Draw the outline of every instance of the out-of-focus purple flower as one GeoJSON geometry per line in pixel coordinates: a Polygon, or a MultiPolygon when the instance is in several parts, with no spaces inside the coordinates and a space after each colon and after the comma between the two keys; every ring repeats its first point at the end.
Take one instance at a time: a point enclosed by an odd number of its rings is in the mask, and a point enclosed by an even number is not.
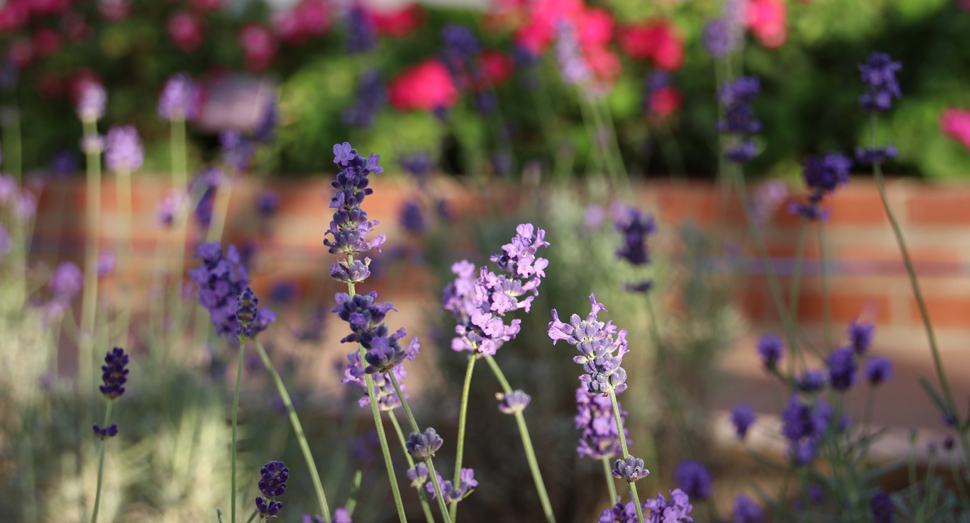
{"type": "Polygon", "coordinates": [[[819,485],[810,485],[807,490],[807,492],[810,502],[816,505],[820,505],[825,503],[826,499],[826,495],[824,489],[819,485]]]}
{"type": "Polygon", "coordinates": [[[276,283],[270,288],[269,295],[269,299],[271,302],[283,305],[291,303],[297,298],[299,291],[299,287],[297,283],[292,281],[281,281],[276,283]]]}
{"type": "Polygon", "coordinates": [[[758,346],[758,351],[761,357],[764,368],[769,371],[774,371],[777,367],[778,362],[783,358],[785,350],[784,344],[779,336],[771,335],[764,335],[759,339],[758,346]]]}
{"type": "Polygon", "coordinates": [[[142,167],[144,158],[142,143],[138,133],[134,126],[129,125],[125,126],[114,127],[109,130],[105,139],[105,164],[108,169],[115,172],[131,172],[136,171],[142,167]]]}
{"type": "Polygon", "coordinates": [[[742,494],[737,496],[734,501],[732,512],[732,519],[733,523],[763,523],[765,516],[764,511],[757,503],[747,496],[742,494]]]}
{"type": "Polygon", "coordinates": [[[944,439],[943,446],[946,451],[952,451],[955,447],[955,439],[952,434],[948,434],[944,439]]]}
{"type": "Polygon", "coordinates": [[[109,427],[103,428],[99,425],[95,423],[92,428],[96,436],[98,436],[101,440],[105,440],[106,438],[115,437],[118,433],[118,424],[111,424],[109,427]]]}
{"type": "Polygon", "coordinates": [[[202,262],[198,268],[187,271],[196,287],[196,294],[201,305],[209,311],[211,321],[218,336],[236,337],[240,327],[236,316],[239,296],[249,283],[248,272],[241,262],[240,256],[234,245],[230,245],[225,255],[217,241],[200,245],[195,256],[202,262]]]}
{"type": "Polygon", "coordinates": [[[619,329],[610,321],[605,323],[597,320],[598,312],[607,310],[603,304],[596,301],[595,296],[591,293],[590,298],[592,310],[585,320],[573,313],[568,324],[561,322],[555,309],[551,311],[553,320],[548,327],[548,333],[554,344],[561,340],[565,340],[576,347],[581,352],[579,356],[574,357],[574,362],[583,365],[585,373],[580,378],[590,394],[607,395],[612,391],[618,394],[627,389],[626,381],[627,373],[621,366],[623,356],[627,351],[626,329],[619,329]]]}
{"type": "Polygon", "coordinates": [[[901,99],[901,91],[895,74],[903,68],[902,63],[895,61],[887,54],[879,52],[873,52],[868,58],[865,64],[858,64],[862,81],[867,85],[867,92],[860,96],[860,106],[863,111],[871,112],[886,111],[891,108],[893,98],[901,99]]]}
{"type": "Polygon", "coordinates": [[[832,388],[843,393],[855,384],[857,365],[853,349],[849,347],[844,347],[832,351],[827,359],[827,364],[829,372],[829,377],[832,388]]]}
{"type": "Polygon", "coordinates": [[[510,150],[504,148],[492,154],[492,166],[494,173],[501,176],[505,176],[511,173],[514,163],[514,158],[510,150]]]}
{"type": "Polygon", "coordinates": [[[79,159],[76,153],[68,149],[62,149],[51,155],[49,162],[49,168],[56,176],[63,177],[77,172],[79,168],[79,159]]]}
{"type": "Polygon", "coordinates": [[[255,143],[238,131],[225,131],[220,134],[220,144],[222,148],[223,161],[228,165],[240,171],[244,171],[248,169],[255,153],[255,143]]]}
{"type": "Polygon", "coordinates": [[[426,224],[420,204],[416,199],[410,199],[403,203],[400,210],[400,217],[399,222],[406,232],[416,235],[420,235],[426,230],[426,224]]]}
{"type": "Polygon", "coordinates": [[[0,258],[10,252],[11,245],[11,241],[8,233],[5,227],[0,223],[0,258]]]}
{"type": "Polygon", "coordinates": [[[798,214],[810,220],[816,220],[827,215],[819,209],[819,205],[825,196],[835,191],[839,186],[847,184],[849,180],[848,175],[853,160],[839,153],[828,153],[823,156],[809,156],[804,165],[803,174],[806,185],[809,189],[808,203],[795,203],[789,208],[793,214],[798,214]]]}
{"type": "Polygon", "coordinates": [[[584,226],[587,231],[597,231],[602,224],[605,218],[605,210],[601,205],[593,203],[587,206],[584,212],[584,226]]]}
{"type": "Polygon", "coordinates": [[[751,406],[746,404],[738,404],[731,410],[731,421],[735,428],[737,437],[740,441],[744,439],[749,429],[754,423],[756,419],[756,416],[751,406]]]}
{"type": "Polygon", "coordinates": [[[462,25],[452,23],[444,26],[441,32],[443,55],[443,61],[455,77],[461,78],[470,67],[481,51],[480,41],[470,29],[462,25]]]}
{"type": "Polygon", "coordinates": [[[12,175],[6,175],[0,174],[0,203],[8,203],[13,201],[19,195],[19,187],[12,175]]]}
{"type": "Polygon", "coordinates": [[[709,21],[704,25],[702,35],[702,42],[707,53],[713,58],[722,58],[732,53],[739,45],[743,37],[743,30],[739,25],[731,23],[728,19],[722,18],[717,18],[709,21]]]}
{"type": "Polygon", "coordinates": [[[129,357],[121,347],[116,347],[106,353],[105,360],[105,365],[102,366],[102,378],[103,384],[99,388],[102,394],[110,400],[112,400],[124,394],[127,377],[129,371],[126,367],[129,362],[129,357]]]}
{"type": "Polygon", "coordinates": [[[772,217],[788,196],[788,188],[784,181],[778,180],[769,180],[758,185],[754,191],[751,198],[751,210],[753,221],[757,224],[761,226],[765,225],[772,217]]]}
{"type": "Polygon", "coordinates": [[[718,92],[718,100],[724,107],[724,119],[718,121],[716,127],[719,132],[739,137],[741,142],[725,151],[725,158],[732,162],[741,163],[748,161],[756,155],[757,149],[753,141],[747,139],[750,135],[760,132],[762,127],[761,122],[753,117],[752,101],[761,90],[759,78],[754,77],[740,77],[732,82],[727,82],[721,86],[718,92]]]}
{"type": "Polygon", "coordinates": [[[377,113],[386,102],[386,90],[379,71],[375,69],[370,69],[362,73],[357,84],[357,93],[352,106],[343,111],[342,118],[345,124],[358,127],[368,128],[374,124],[377,113]]]}
{"type": "Polygon", "coordinates": [[[822,370],[814,369],[809,369],[804,372],[801,377],[795,378],[795,385],[801,391],[810,393],[819,391],[825,386],[826,380],[826,374],[822,370]]]}
{"type": "Polygon", "coordinates": [[[188,204],[188,196],[183,189],[172,189],[159,202],[156,209],[156,215],[160,224],[166,227],[170,227],[174,224],[175,220],[183,211],[188,204]]]}
{"type": "Polygon", "coordinates": [[[848,336],[852,347],[855,352],[860,355],[867,352],[871,345],[874,333],[874,327],[871,323],[855,320],[848,326],[848,336]]]}
{"type": "Polygon", "coordinates": [[[870,508],[872,516],[873,523],[890,523],[893,521],[894,511],[892,500],[888,494],[880,490],[874,494],[870,501],[870,508]]]}
{"type": "Polygon", "coordinates": [[[49,289],[55,297],[64,300],[69,300],[80,291],[83,286],[83,275],[81,270],[77,265],[72,262],[62,262],[56,267],[47,283],[49,289]]]}
{"type": "Polygon", "coordinates": [[[347,13],[345,26],[346,30],[344,37],[344,49],[347,53],[354,54],[365,53],[374,49],[377,44],[377,37],[376,28],[373,22],[362,7],[354,5],[347,13]]]}
{"type": "Polygon", "coordinates": [[[864,372],[866,377],[870,384],[874,386],[889,381],[893,375],[893,366],[892,362],[888,357],[880,356],[876,356],[867,360],[864,372]]]}
{"type": "Polygon", "coordinates": [[[889,142],[885,148],[867,148],[857,147],[855,151],[856,160],[861,164],[866,164],[870,165],[879,163],[880,164],[896,158],[898,153],[893,143],[889,142]]]}
{"type": "Polygon", "coordinates": [[[580,50],[575,28],[567,22],[561,21],[558,26],[555,47],[555,56],[561,78],[566,85],[578,85],[583,86],[589,83],[593,77],[592,71],[587,63],[583,58],[580,50]]]}
{"type": "Polygon", "coordinates": [[[789,442],[788,455],[796,465],[804,465],[809,463],[815,458],[818,445],[827,426],[831,415],[830,410],[823,400],[818,399],[815,406],[805,401],[797,394],[793,394],[788,404],[782,412],[782,433],[789,442]]]}
{"type": "Polygon", "coordinates": [[[21,221],[27,221],[31,219],[35,216],[37,208],[37,200],[33,193],[27,190],[22,190],[18,196],[14,203],[13,210],[14,217],[21,221]]]}
{"type": "Polygon", "coordinates": [[[725,153],[725,158],[730,161],[737,163],[744,163],[754,158],[757,154],[757,144],[752,140],[747,140],[727,149],[725,153]]]}
{"type": "Polygon", "coordinates": [[[109,276],[115,273],[117,265],[117,258],[115,254],[111,252],[103,252],[99,254],[97,265],[97,273],[99,278],[109,276]]]}
{"type": "Polygon", "coordinates": [[[684,460],[677,465],[674,472],[674,477],[677,484],[691,499],[698,500],[705,500],[711,497],[712,491],[712,484],[713,478],[709,470],[701,462],[693,460],[684,460]]]}
{"type": "Polygon", "coordinates": [[[158,103],[158,113],[160,118],[165,121],[180,120],[192,120],[198,116],[201,105],[202,90],[198,83],[187,73],[177,73],[169,78],[164,85],[158,103]]]}
{"type": "MultiPolygon", "coordinates": [[[[582,432],[577,450],[580,457],[587,456],[594,460],[609,459],[622,454],[622,448],[610,398],[602,395],[593,395],[588,392],[585,386],[580,386],[576,392],[577,413],[574,419],[576,428],[582,432]]],[[[628,445],[633,443],[627,436],[629,431],[625,426],[625,418],[627,414],[619,403],[621,420],[624,426],[624,435],[627,439],[628,445]]]]}
{"type": "Polygon", "coordinates": [[[646,241],[648,236],[656,231],[656,227],[654,218],[633,207],[627,207],[625,211],[615,222],[615,227],[623,236],[623,244],[617,252],[617,256],[626,260],[631,264],[635,266],[646,264],[650,262],[646,241]]]}
{"type": "Polygon", "coordinates": [[[516,390],[507,394],[497,394],[497,397],[500,401],[498,409],[501,413],[513,415],[521,412],[527,407],[531,400],[531,397],[522,390],[516,390]]]}
{"type": "Polygon", "coordinates": [[[415,464],[415,467],[409,469],[406,473],[407,477],[411,480],[411,486],[417,488],[421,488],[427,481],[429,477],[429,472],[427,466],[423,462],[415,464]]]}
{"type": "Polygon", "coordinates": [[[344,508],[338,508],[334,513],[333,519],[332,523],[353,523],[348,509],[344,508]]]}
{"type": "Polygon", "coordinates": [[[258,313],[258,299],[250,287],[246,287],[238,296],[236,314],[236,318],[239,328],[237,335],[241,338],[252,338],[255,333],[254,330],[258,313]]]}
{"type": "MultiPolygon", "coordinates": [[[[658,493],[657,498],[648,498],[645,502],[643,507],[650,511],[650,523],[673,523],[690,522],[694,520],[689,516],[693,509],[689,495],[680,489],[676,489],[669,492],[670,496],[669,502],[662,494],[658,493]]],[[[636,511],[634,506],[628,503],[624,510],[628,514],[632,511],[632,518],[628,518],[626,523],[632,523],[637,521],[636,511]]]]}
{"type": "Polygon", "coordinates": [[[430,177],[436,167],[434,159],[430,153],[426,151],[416,151],[401,155],[399,162],[400,166],[412,176],[417,186],[423,189],[430,177]]]}
{"type": "Polygon", "coordinates": [[[80,89],[80,94],[77,104],[77,114],[82,121],[89,122],[97,121],[103,117],[107,99],[107,95],[104,87],[99,83],[92,81],[88,81],[83,83],[80,89]]]}
{"type": "Polygon", "coordinates": [[[264,191],[257,197],[257,209],[260,215],[267,218],[275,214],[280,204],[280,194],[274,191],[264,191]]]}
{"type": "Polygon", "coordinates": [[[253,132],[253,137],[257,142],[266,144],[274,142],[275,137],[275,132],[278,125],[279,116],[278,111],[278,95],[274,93],[267,96],[264,105],[262,115],[253,132]]]}
{"type": "Polygon", "coordinates": [[[188,192],[194,196],[198,195],[198,204],[193,213],[196,219],[203,228],[207,228],[210,225],[213,211],[216,191],[220,185],[226,181],[226,177],[220,169],[216,167],[209,167],[201,172],[192,179],[189,184],[188,192]]]}
{"type": "MultiPolygon", "coordinates": [[[[460,479],[458,485],[454,485],[452,481],[446,481],[437,473],[438,483],[442,491],[442,495],[446,503],[456,503],[467,497],[478,486],[478,482],[474,478],[474,469],[462,468],[459,475],[460,479]]],[[[430,494],[434,500],[436,496],[433,484],[429,482],[424,485],[426,489],[430,494]]]]}
{"type": "Polygon", "coordinates": [[[452,266],[452,271],[459,277],[444,289],[442,309],[452,313],[458,323],[455,330],[457,336],[452,339],[452,349],[458,351],[466,350],[476,352],[484,356],[493,355],[502,345],[515,337],[519,333],[521,320],[513,318],[508,325],[504,320],[504,314],[520,309],[529,312],[549,260],[536,256],[538,249],[550,245],[544,240],[545,231],[530,224],[520,224],[516,229],[516,235],[509,244],[503,245],[501,254],[493,254],[489,259],[498,265],[503,274],[497,274],[482,267],[476,280],[474,265],[464,260],[452,266]],[[519,299],[531,292],[531,296],[519,299]]]}

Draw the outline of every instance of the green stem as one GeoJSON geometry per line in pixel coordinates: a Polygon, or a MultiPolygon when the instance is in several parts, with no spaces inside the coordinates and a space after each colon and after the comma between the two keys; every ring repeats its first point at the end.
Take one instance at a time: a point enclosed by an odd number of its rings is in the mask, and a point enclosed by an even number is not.
{"type": "MultiPolygon", "coordinates": [[[[438,476],[434,467],[432,459],[429,457],[424,460],[429,470],[429,479],[432,483],[443,520],[447,523],[451,523],[449,512],[438,481],[438,476]]],[[[420,429],[413,415],[397,379],[393,372],[390,372],[385,375],[389,376],[398,397],[403,407],[412,429],[413,433],[421,433],[420,429]]]]}
{"type": "Polygon", "coordinates": [[[247,339],[240,334],[239,340],[240,342],[234,398],[232,416],[231,482],[231,492],[230,523],[236,523],[236,481],[237,459],[236,453],[237,441],[237,430],[238,408],[241,379],[244,362],[244,350],[247,339]]]}
{"type": "MultiPolygon", "coordinates": [[[[407,520],[394,470],[389,448],[377,400],[379,395],[371,375],[365,373],[365,381],[370,401],[371,409],[381,446],[383,456],[398,516],[401,523],[406,523],[407,520]]],[[[358,342],[358,352],[363,366],[365,360],[365,348],[358,342]]],[[[348,282],[348,293],[352,296],[356,295],[354,283],[348,282]]],[[[353,263],[353,255],[348,255],[347,260],[349,265],[353,263]]]]}
{"type": "MultiPolygon", "coordinates": [[[[538,465],[530,435],[522,412],[518,412],[514,415],[516,420],[529,466],[531,471],[546,518],[549,523],[555,523],[555,518],[545,485],[538,465]]],[[[484,358],[500,383],[505,394],[509,394],[513,391],[509,383],[497,363],[491,355],[484,358]]]]}
{"type": "MultiPolygon", "coordinates": [[[[105,451],[107,443],[107,439],[103,439],[100,451],[97,481],[96,492],[96,496],[91,519],[91,523],[96,523],[99,510],[102,485],[105,451]]],[[[107,428],[110,420],[111,409],[113,401],[109,399],[107,405],[104,424],[104,428],[107,428]]]]}
{"type": "Polygon", "coordinates": [[[614,504],[619,501],[612,473],[611,465],[606,457],[601,458],[604,474],[610,496],[611,503],[614,504]]]}
{"type": "Polygon", "coordinates": [[[820,268],[822,295],[823,321],[825,345],[823,352],[830,350],[834,348],[832,334],[831,300],[828,276],[828,263],[824,238],[822,220],[816,221],[816,226],[820,257],[820,268]]]}
{"type": "Polygon", "coordinates": [[[605,122],[605,129],[609,132],[610,140],[609,144],[614,161],[614,168],[618,169],[618,174],[622,176],[623,183],[626,189],[629,189],[629,178],[619,145],[616,133],[615,125],[610,108],[607,104],[601,100],[596,103],[601,111],[601,117],[605,122]]]}
{"type": "Polygon", "coordinates": [[[325,522],[330,520],[331,514],[315,462],[307,442],[305,434],[287,390],[260,341],[256,339],[256,347],[260,357],[272,377],[289,415],[290,420],[309,470],[319,505],[325,522]]]}
{"type": "MultiPolygon", "coordinates": [[[[247,523],[252,523],[252,522],[258,514],[258,510],[254,509],[254,510],[251,514],[251,516],[247,519],[247,523]]],[[[221,522],[221,518],[220,516],[220,520],[221,522]]]]}
{"type": "MultiPolygon", "coordinates": [[[[453,484],[458,486],[460,479],[460,475],[463,458],[463,454],[466,422],[468,400],[470,388],[475,362],[478,358],[477,353],[473,353],[469,358],[469,362],[467,368],[464,382],[459,416],[458,433],[454,478],[453,484]]],[[[458,503],[453,503],[450,509],[450,517],[454,522],[456,517],[458,503]]]]}
{"type": "MultiPolygon", "coordinates": [[[[630,457],[625,436],[619,408],[615,392],[611,389],[609,393],[612,405],[613,413],[622,447],[624,460],[630,457]]],[[[638,523],[644,523],[644,518],[642,509],[636,489],[635,482],[629,482],[630,491],[635,505],[638,518],[638,523]]]]}
{"type": "MultiPolygon", "coordinates": [[[[967,429],[963,427],[943,365],[935,335],[917,277],[916,272],[904,239],[900,225],[890,205],[886,191],[880,163],[874,161],[873,168],[874,176],[885,211],[889,219],[907,271],[913,291],[921,316],[930,346],[935,368],[946,400],[949,413],[954,418],[956,427],[960,427],[959,431],[964,452],[964,458],[967,459],[970,452],[970,442],[968,438],[967,429]]],[[[871,117],[871,138],[875,148],[877,118],[874,112],[871,117]]]]}
{"type": "Polygon", "coordinates": [[[131,259],[131,218],[132,214],[131,207],[132,200],[131,193],[131,172],[127,168],[115,174],[116,186],[116,196],[120,212],[119,225],[121,230],[119,235],[118,248],[118,266],[117,275],[121,293],[122,308],[119,332],[118,346],[128,346],[128,336],[131,314],[131,300],[129,296],[129,289],[126,278],[131,259]]]}
{"type": "MultiPolygon", "coordinates": [[[[92,390],[94,382],[93,348],[98,288],[97,262],[98,258],[100,221],[101,163],[100,152],[88,152],[86,156],[87,160],[87,187],[86,210],[87,224],[85,258],[84,287],[82,301],[81,326],[79,349],[79,374],[81,390],[92,390]]],[[[98,135],[96,121],[86,119],[83,123],[85,137],[94,138],[98,135]]]]}
{"type": "Polygon", "coordinates": [[[651,295],[647,294],[646,298],[647,306],[650,317],[650,333],[656,348],[659,361],[659,368],[664,390],[674,415],[689,455],[692,459],[696,457],[696,451],[693,444],[687,423],[684,410],[681,406],[677,393],[672,382],[667,364],[666,353],[659,331],[658,322],[651,295]]]}
{"type": "MultiPolygon", "coordinates": [[[[186,245],[190,207],[186,201],[178,209],[175,218],[177,228],[174,266],[172,274],[174,280],[171,297],[173,327],[171,332],[173,337],[183,335],[179,326],[182,319],[182,280],[184,269],[186,245]]],[[[173,118],[170,124],[170,144],[173,190],[178,191],[188,191],[186,147],[186,130],[184,118],[173,118]]],[[[206,330],[209,324],[207,317],[202,317],[201,322],[206,330]]],[[[201,348],[196,335],[196,348],[201,348]]],[[[201,328],[196,324],[196,333],[201,328]]]]}
{"type": "MultiPolygon", "coordinates": [[[[410,454],[407,450],[406,441],[402,430],[394,412],[390,410],[389,417],[396,432],[403,451],[410,468],[414,468],[415,464],[410,454]]],[[[419,487],[417,489],[424,514],[428,523],[434,523],[434,518],[432,513],[423,488],[419,487]]]]}

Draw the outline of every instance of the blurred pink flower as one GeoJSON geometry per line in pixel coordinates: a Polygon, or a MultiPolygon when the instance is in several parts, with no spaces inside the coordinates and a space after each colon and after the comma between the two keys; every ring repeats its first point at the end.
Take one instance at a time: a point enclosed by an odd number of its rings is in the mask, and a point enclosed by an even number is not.
{"type": "Polygon", "coordinates": [[[98,11],[104,19],[110,22],[118,22],[126,19],[130,16],[132,9],[132,4],[130,0],[98,0],[98,11]]]}
{"type": "Polygon", "coordinates": [[[943,111],[939,120],[939,125],[942,132],[947,136],[962,143],[968,149],[970,149],[970,110],[955,108],[950,108],[943,111]]]}
{"type": "Polygon", "coordinates": [[[580,44],[584,46],[591,45],[605,46],[609,44],[613,38],[614,33],[615,21],[612,15],[607,11],[601,8],[591,8],[584,11],[577,21],[577,37],[580,44]]]}
{"type": "Polygon", "coordinates": [[[64,33],[71,42],[76,42],[85,38],[91,29],[82,13],[71,12],[64,16],[62,23],[64,33]]]}
{"type": "Polygon", "coordinates": [[[684,99],[684,95],[676,88],[671,86],[667,86],[656,90],[651,93],[649,101],[648,112],[649,117],[658,123],[662,122],[667,119],[670,115],[680,110],[683,105],[684,99]]]}
{"type": "Polygon", "coordinates": [[[192,13],[185,11],[177,11],[169,17],[166,27],[166,31],[173,44],[180,50],[185,53],[191,53],[197,49],[204,41],[203,24],[202,20],[192,13]]]}
{"type": "Polygon", "coordinates": [[[970,11],[970,0],[957,0],[957,5],[961,10],[970,11]]]}
{"type": "Polygon", "coordinates": [[[18,69],[22,69],[29,65],[33,58],[33,50],[30,40],[22,37],[19,37],[10,42],[7,53],[8,57],[11,61],[18,69]]]}
{"type": "Polygon", "coordinates": [[[331,25],[330,12],[324,0],[303,0],[288,11],[275,19],[275,30],[280,39],[291,45],[303,45],[309,38],[323,35],[328,31],[331,25]]]}
{"type": "Polygon", "coordinates": [[[514,71],[514,63],[511,57],[507,54],[501,51],[494,49],[484,49],[479,56],[479,65],[482,71],[484,78],[483,85],[478,87],[483,88],[494,87],[500,85],[509,79],[512,75],[514,71]]]}
{"type": "Polygon", "coordinates": [[[399,9],[387,11],[373,11],[369,13],[371,19],[378,34],[400,38],[406,37],[413,33],[421,23],[424,16],[424,12],[420,5],[412,4],[399,9]]]}
{"type": "Polygon", "coordinates": [[[51,16],[62,15],[66,13],[70,7],[72,0],[28,0],[25,2],[20,2],[27,5],[32,15],[37,16],[51,16]]]}
{"type": "Polygon", "coordinates": [[[29,20],[29,13],[24,5],[20,3],[9,2],[0,9],[0,33],[13,32],[25,26],[29,20]]]}
{"type": "Polygon", "coordinates": [[[51,28],[43,27],[34,32],[32,40],[32,46],[35,56],[39,58],[54,55],[59,51],[63,43],[63,38],[61,34],[51,28]]]}
{"type": "Polygon", "coordinates": [[[399,73],[390,83],[388,89],[388,97],[392,106],[401,111],[408,111],[417,109],[430,110],[453,107],[458,102],[458,91],[446,66],[436,59],[428,59],[423,62],[399,73]]]}
{"type": "Polygon", "coordinates": [[[788,37],[787,18],[787,4],[781,0],[751,0],[748,4],[745,15],[746,25],[764,47],[771,49],[777,48],[784,44],[788,37]]]}
{"type": "Polygon", "coordinates": [[[204,13],[214,12],[217,11],[223,7],[223,0],[191,0],[190,4],[193,9],[199,12],[204,13]]]}
{"type": "Polygon", "coordinates": [[[643,21],[627,25],[620,30],[618,41],[621,49],[631,58],[642,60],[651,59],[655,66],[666,71],[672,71],[678,69],[683,65],[685,53],[684,54],[683,40],[676,28],[670,21],[662,20],[643,21]]]}
{"type": "Polygon", "coordinates": [[[241,29],[238,36],[238,42],[242,49],[244,57],[244,64],[247,70],[254,72],[263,72],[273,63],[277,55],[279,44],[273,32],[265,26],[254,24],[248,24],[241,29]]]}

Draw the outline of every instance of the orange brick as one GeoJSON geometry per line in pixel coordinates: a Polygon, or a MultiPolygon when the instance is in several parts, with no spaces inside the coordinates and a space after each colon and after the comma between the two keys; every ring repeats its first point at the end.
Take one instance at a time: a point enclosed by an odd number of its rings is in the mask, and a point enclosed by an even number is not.
{"type": "Polygon", "coordinates": [[[944,190],[938,189],[920,191],[910,196],[906,203],[910,223],[921,225],[960,226],[970,224],[970,191],[963,189],[950,189],[944,190]]]}
{"type": "MultiPolygon", "coordinates": [[[[970,298],[961,296],[955,297],[926,296],[924,298],[932,324],[936,326],[957,327],[970,327],[970,298]]],[[[913,321],[918,322],[923,321],[915,298],[912,298],[910,307],[913,321]]]]}
{"type": "MultiPolygon", "coordinates": [[[[883,323],[890,321],[890,298],[885,295],[869,295],[844,292],[831,292],[830,297],[830,305],[833,322],[846,323],[856,318],[865,311],[871,311],[876,322],[883,323]]],[[[821,292],[803,290],[799,296],[799,319],[823,320],[823,304],[821,292]]]]}
{"type": "Polygon", "coordinates": [[[826,199],[826,203],[822,205],[830,210],[830,215],[827,224],[836,226],[841,224],[852,225],[889,225],[878,191],[874,185],[870,186],[847,188],[838,191],[826,199]]]}

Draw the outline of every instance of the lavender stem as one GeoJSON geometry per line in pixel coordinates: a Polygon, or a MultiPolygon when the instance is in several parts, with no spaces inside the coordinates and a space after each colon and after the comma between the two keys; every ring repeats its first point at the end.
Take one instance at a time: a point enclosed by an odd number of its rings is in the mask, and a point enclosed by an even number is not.
{"type": "MultiPolygon", "coordinates": [[[[459,416],[458,435],[454,478],[453,485],[458,485],[461,479],[460,475],[463,457],[464,444],[467,409],[471,381],[475,362],[478,358],[477,354],[473,353],[469,358],[469,362],[467,368],[464,382],[459,416]]],[[[458,503],[453,503],[450,509],[450,517],[454,522],[456,517],[458,503]]]]}
{"type": "MultiPolygon", "coordinates": [[[[613,411],[623,452],[624,460],[630,457],[620,414],[620,410],[616,398],[616,394],[611,388],[609,393],[613,411]]],[[[644,523],[644,518],[635,483],[631,481],[629,485],[632,498],[635,505],[638,518],[638,523],[644,523]]]]}
{"type": "MultiPolygon", "coordinates": [[[[414,468],[415,465],[413,459],[407,449],[405,437],[395,414],[391,411],[389,414],[389,418],[391,421],[397,434],[405,456],[409,465],[409,468],[414,468]]],[[[418,492],[424,514],[428,523],[434,523],[434,518],[425,494],[423,489],[417,488],[418,492]]],[[[348,512],[350,509],[348,506],[348,512]]]]}
{"type": "MultiPolygon", "coordinates": [[[[102,439],[102,443],[99,456],[99,461],[95,501],[92,514],[91,523],[96,523],[99,510],[103,476],[103,468],[107,442],[107,439],[102,439]]],[[[109,399],[107,403],[104,426],[107,427],[110,420],[111,409],[113,401],[109,399]]]]}
{"type": "Polygon", "coordinates": [[[247,339],[244,335],[239,335],[240,342],[234,398],[232,417],[231,481],[231,492],[230,523],[236,523],[236,483],[237,455],[236,457],[238,406],[242,371],[244,364],[244,350],[247,339]]]}
{"type": "Polygon", "coordinates": [[[611,503],[615,503],[619,500],[617,493],[612,472],[612,468],[607,458],[603,457],[601,460],[608,489],[610,495],[611,503]]]}

